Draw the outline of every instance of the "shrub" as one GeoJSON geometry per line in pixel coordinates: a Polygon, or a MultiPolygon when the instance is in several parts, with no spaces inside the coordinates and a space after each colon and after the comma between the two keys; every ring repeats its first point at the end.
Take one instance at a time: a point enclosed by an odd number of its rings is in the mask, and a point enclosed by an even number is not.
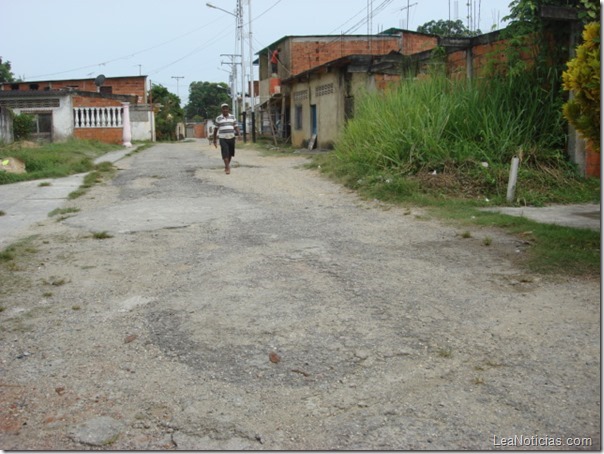
{"type": "Polygon", "coordinates": [[[600,22],[591,22],[586,25],[583,31],[583,43],[576,48],[576,57],[567,63],[568,68],[563,74],[563,88],[572,92],[574,96],[563,106],[563,115],[577,130],[584,138],[592,143],[595,151],[600,152],[600,22]]]}
{"type": "Polygon", "coordinates": [[[14,136],[15,140],[22,140],[27,139],[30,135],[35,129],[35,118],[33,115],[25,114],[21,114],[15,116],[13,120],[13,128],[14,136]]]}

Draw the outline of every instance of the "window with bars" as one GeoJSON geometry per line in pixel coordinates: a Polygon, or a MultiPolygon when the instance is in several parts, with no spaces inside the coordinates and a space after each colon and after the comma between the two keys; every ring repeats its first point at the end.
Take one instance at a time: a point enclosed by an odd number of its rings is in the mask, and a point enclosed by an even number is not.
{"type": "Polygon", "coordinates": [[[308,99],[308,91],[306,90],[300,90],[302,91],[298,91],[294,92],[294,101],[297,102],[307,99],[308,99]]]}
{"type": "Polygon", "coordinates": [[[1,104],[4,106],[15,109],[27,109],[50,108],[55,108],[60,107],[60,100],[55,98],[56,99],[27,99],[11,100],[1,101],[1,104]]]}
{"type": "Polygon", "coordinates": [[[334,93],[334,86],[333,82],[328,84],[320,85],[315,88],[315,95],[318,96],[322,96],[334,93]]]}

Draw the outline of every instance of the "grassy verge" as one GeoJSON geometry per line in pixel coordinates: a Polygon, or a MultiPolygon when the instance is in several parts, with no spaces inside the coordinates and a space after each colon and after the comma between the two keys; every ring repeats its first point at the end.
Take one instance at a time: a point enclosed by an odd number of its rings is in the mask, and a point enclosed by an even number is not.
{"type": "MultiPolygon", "coordinates": [[[[394,177],[390,175],[376,174],[361,181],[351,179],[349,175],[334,174],[325,162],[334,159],[333,154],[313,156],[310,166],[319,169],[336,181],[355,190],[365,199],[376,199],[402,206],[420,206],[427,209],[432,215],[444,221],[462,226],[475,226],[501,229],[529,245],[525,259],[521,264],[528,270],[543,274],[554,274],[584,276],[599,276],[601,267],[600,232],[590,230],[538,223],[526,218],[484,211],[480,207],[496,206],[485,197],[481,199],[469,197],[452,196],[450,188],[442,189],[442,183],[434,187],[429,184],[423,184],[422,179],[410,177],[394,177]]],[[[576,185],[569,185],[564,198],[555,196],[557,192],[564,192],[561,186],[551,193],[549,200],[558,202],[575,203],[596,202],[599,198],[599,182],[595,180],[585,180],[576,185]]]]}
{"type": "Polygon", "coordinates": [[[79,188],[68,195],[68,199],[74,199],[83,195],[94,185],[112,177],[115,173],[116,169],[111,162],[102,162],[95,165],[94,170],[90,172],[85,176],[82,184],[79,188]]]}
{"type": "Polygon", "coordinates": [[[333,152],[315,156],[311,165],[364,197],[397,204],[426,207],[435,215],[451,221],[501,228],[522,239],[530,235],[527,265],[534,272],[585,275],[600,275],[600,233],[593,231],[540,224],[527,219],[481,211],[480,207],[505,205],[540,206],[551,203],[577,203],[600,202],[600,180],[580,178],[575,166],[569,162],[564,153],[564,127],[559,106],[548,92],[526,78],[495,80],[472,83],[434,77],[423,81],[407,81],[389,92],[361,96],[355,108],[355,116],[346,126],[333,152]],[[515,198],[510,204],[506,200],[510,163],[513,156],[521,157],[515,198]]]}
{"type": "Polygon", "coordinates": [[[45,178],[58,178],[94,170],[94,159],[114,150],[122,149],[122,146],[93,141],[74,140],[58,143],[40,144],[29,142],[18,142],[0,147],[0,157],[10,157],[17,158],[25,164],[26,173],[19,174],[0,171],[0,184],[6,184],[45,178]]]}
{"type": "Polygon", "coordinates": [[[248,149],[252,149],[260,152],[264,156],[286,156],[291,154],[294,150],[289,144],[283,144],[275,145],[273,139],[266,137],[258,137],[255,143],[251,141],[251,136],[248,135],[248,139],[247,142],[237,142],[236,147],[243,150],[248,149]]]}

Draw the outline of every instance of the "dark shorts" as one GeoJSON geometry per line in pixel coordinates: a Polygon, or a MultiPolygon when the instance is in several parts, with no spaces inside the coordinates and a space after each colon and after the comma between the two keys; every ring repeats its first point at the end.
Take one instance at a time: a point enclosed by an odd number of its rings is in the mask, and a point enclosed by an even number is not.
{"type": "Polygon", "coordinates": [[[231,139],[227,139],[221,138],[219,140],[222,157],[223,159],[227,159],[231,158],[235,156],[235,143],[236,139],[235,138],[231,139]]]}

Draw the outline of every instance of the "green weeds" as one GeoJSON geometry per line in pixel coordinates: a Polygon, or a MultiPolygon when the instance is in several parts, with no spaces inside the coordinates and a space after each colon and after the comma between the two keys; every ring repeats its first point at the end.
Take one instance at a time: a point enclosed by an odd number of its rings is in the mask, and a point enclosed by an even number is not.
{"type": "MultiPolygon", "coordinates": [[[[431,214],[459,222],[503,228],[514,234],[531,231],[534,239],[528,250],[527,266],[535,271],[556,273],[599,274],[600,233],[537,223],[525,219],[479,211],[481,207],[507,205],[506,194],[511,159],[517,155],[521,161],[513,205],[542,206],[549,203],[586,203],[600,201],[600,180],[582,178],[565,154],[565,127],[560,104],[549,90],[543,89],[529,73],[520,77],[494,78],[472,81],[457,81],[438,76],[422,80],[406,80],[388,92],[368,94],[355,98],[355,116],[347,124],[333,152],[315,156],[310,165],[367,198],[408,206],[425,206],[431,214]]],[[[490,245],[493,240],[485,238],[483,245],[490,245]]]]}
{"type": "Polygon", "coordinates": [[[38,144],[27,142],[18,142],[0,147],[0,156],[10,156],[18,159],[25,163],[26,173],[20,174],[4,172],[0,172],[0,184],[5,184],[47,178],[56,178],[68,176],[74,174],[88,172],[94,169],[94,159],[108,152],[122,148],[120,145],[115,145],[94,141],[87,141],[72,139],[65,142],[45,144],[38,144]]]}
{"type": "Polygon", "coordinates": [[[48,213],[48,216],[51,217],[59,215],[63,216],[67,214],[70,214],[79,212],[80,210],[79,208],[71,207],[67,208],[59,208],[55,209],[48,213]]]}
{"type": "Polygon", "coordinates": [[[451,80],[434,75],[431,79],[403,81],[396,89],[383,93],[365,94],[357,101],[354,118],[349,121],[336,146],[335,152],[316,158],[322,169],[347,185],[382,199],[407,200],[427,195],[439,197],[459,197],[498,204],[505,203],[510,162],[515,155],[521,159],[515,204],[539,205],[549,202],[593,201],[599,183],[579,179],[575,167],[564,157],[565,129],[559,105],[551,99],[551,94],[541,88],[528,76],[515,78],[480,80],[475,82],[451,80]]]}
{"type": "Polygon", "coordinates": [[[103,232],[93,232],[92,234],[92,238],[97,239],[109,239],[114,237],[106,231],[101,231],[103,232]]]}

